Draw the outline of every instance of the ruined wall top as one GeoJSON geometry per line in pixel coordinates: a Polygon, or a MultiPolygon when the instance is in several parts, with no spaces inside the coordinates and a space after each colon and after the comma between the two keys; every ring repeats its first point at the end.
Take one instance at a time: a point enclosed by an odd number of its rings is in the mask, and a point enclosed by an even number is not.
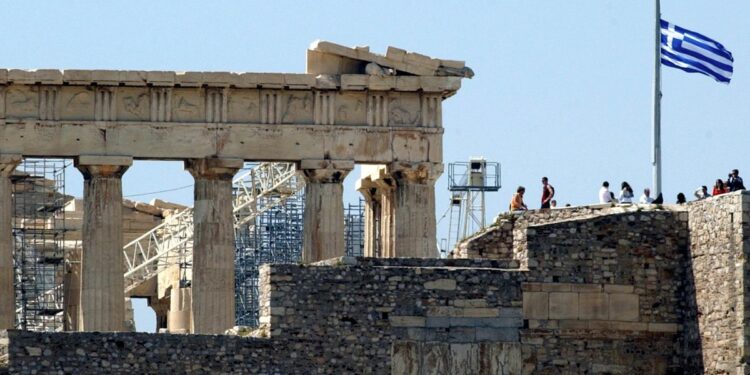
{"type": "Polygon", "coordinates": [[[459,89],[461,78],[473,76],[473,72],[461,61],[437,59],[389,46],[386,56],[370,53],[368,47],[350,48],[324,41],[315,41],[308,51],[306,73],[205,72],[111,70],[45,69],[28,70],[16,69],[0,69],[0,85],[46,85],[97,86],[202,87],[264,89],[308,90],[312,89],[353,91],[370,90],[379,90],[441,92],[449,96],[459,89]]]}

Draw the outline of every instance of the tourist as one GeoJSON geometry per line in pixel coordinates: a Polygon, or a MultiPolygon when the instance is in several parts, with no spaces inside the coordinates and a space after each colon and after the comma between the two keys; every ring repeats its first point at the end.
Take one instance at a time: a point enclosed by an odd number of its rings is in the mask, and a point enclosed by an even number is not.
{"type": "Polygon", "coordinates": [[[626,181],[623,181],[621,185],[621,190],[619,200],[620,203],[632,203],[632,200],[634,196],[633,191],[633,190],[630,186],[626,181]]]}
{"type": "Polygon", "coordinates": [[[732,192],[745,189],[742,178],[739,175],[738,169],[733,169],[728,178],[727,183],[728,192],[732,192]]]}
{"type": "Polygon", "coordinates": [[[550,207],[552,208],[556,208],[557,206],[557,201],[553,199],[553,200],[550,201],[550,207]]]}
{"type": "Polygon", "coordinates": [[[655,204],[663,204],[664,202],[663,196],[662,193],[659,193],[652,203],[655,204]]]}
{"type": "Polygon", "coordinates": [[[510,211],[525,211],[528,209],[523,200],[523,196],[525,192],[525,188],[523,186],[519,186],[516,193],[513,196],[510,205],[510,211]]]}
{"type": "Polygon", "coordinates": [[[728,192],[726,187],[724,183],[721,179],[717,179],[713,188],[712,195],[713,196],[717,196],[725,193],[728,192]]]}
{"type": "Polygon", "coordinates": [[[677,199],[676,203],[679,204],[684,204],[686,203],[686,199],[685,195],[681,192],[677,194],[677,199]]]}
{"type": "Polygon", "coordinates": [[[694,196],[699,200],[705,199],[710,197],[712,196],[708,192],[707,186],[704,185],[694,191],[694,196]]]}
{"type": "Polygon", "coordinates": [[[542,200],[541,205],[541,209],[546,209],[550,208],[550,202],[554,196],[555,192],[554,188],[548,182],[548,177],[542,177],[543,190],[541,200],[542,200]]]}
{"type": "Polygon", "coordinates": [[[612,201],[611,195],[608,189],[609,185],[608,181],[604,181],[601,188],[600,187],[599,196],[599,203],[602,204],[613,202],[612,201]]]}
{"type": "Polygon", "coordinates": [[[649,188],[645,188],[643,192],[643,194],[640,198],[639,202],[642,204],[650,204],[654,202],[654,199],[650,197],[650,190],[649,188]]]}

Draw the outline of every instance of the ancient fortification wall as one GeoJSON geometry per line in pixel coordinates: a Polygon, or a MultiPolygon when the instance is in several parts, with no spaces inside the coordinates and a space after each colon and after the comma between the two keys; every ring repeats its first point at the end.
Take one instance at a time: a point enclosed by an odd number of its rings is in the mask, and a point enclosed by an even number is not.
{"type": "Polygon", "coordinates": [[[684,328],[690,346],[686,347],[686,356],[694,361],[694,365],[704,365],[707,373],[746,373],[750,370],[747,365],[749,324],[748,317],[748,288],[750,280],[748,265],[750,246],[750,194],[740,194],[736,193],[689,204],[690,254],[686,268],[689,272],[688,279],[692,287],[687,295],[688,308],[684,328]]]}
{"type": "MultiPolygon", "coordinates": [[[[50,333],[40,334],[15,331],[0,334],[0,358],[7,345],[10,373],[57,371],[141,373],[165,372],[332,373],[422,374],[440,372],[455,374],[581,373],[706,374],[745,373],[746,282],[750,221],[750,194],[735,193],[678,207],[583,209],[525,215],[523,229],[501,228],[523,246],[526,259],[411,259],[337,258],[310,265],[265,265],[261,275],[261,327],[249,337],[151,334],[50,333]]],[[[509,240],[492,229],[473,239],[489,247],[509,240]]]]}

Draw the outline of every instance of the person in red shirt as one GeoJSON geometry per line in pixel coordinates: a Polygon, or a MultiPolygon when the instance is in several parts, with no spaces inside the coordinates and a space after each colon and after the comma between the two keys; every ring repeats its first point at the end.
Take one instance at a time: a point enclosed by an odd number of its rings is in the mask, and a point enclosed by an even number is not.
{"type": "Polygon", "coordinates": [[[554,188],[548,182],[547,176],[542,178],[543,189],[541,201],[541,208],[546,209],[550,208],[550,203],[554,196],[555,192],[554,188]]]}
{"type": "Polygon", "coordinates": [[[715,196],[726,193],[728,191],[722,179],[717,179],[712,192],[712,196],[715,196]]]}

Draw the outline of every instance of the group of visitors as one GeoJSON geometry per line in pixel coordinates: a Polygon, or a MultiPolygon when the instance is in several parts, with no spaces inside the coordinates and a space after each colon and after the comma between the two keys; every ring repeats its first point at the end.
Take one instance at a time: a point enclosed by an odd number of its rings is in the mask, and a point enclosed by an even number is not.
{"type": "MultiPolygon", "coordinates": [[[[694,195],[698,200],[726,193],[746,189],[737,169],[733,169],[729,174],[727,180],[717,179],[715,184],[711,193],[709,194],[707,186],[702,186],[695,191],[694,195]]],[[[604,181],[599,191],[599,203],[603,204],[612,203],[621,203],[625,204],[634,203],[635,196],[632,188],[628,182],[623,181],[620,187],[619,196],[616,197],[614,192],[608,190],[610,185],[608,181],[604,181]]],[[[541,179],[542,185],[541,209],[556,208],[555,194],[555,190],[546,176],[541,179]]],[[[510,203],[510,211],[526,211],[528,208],[523,199],[525,192],[525,186],[519,186],[510,203]]],[[[651,192],[649,188],[645,188],[637,203],[644,204],[664,204],[664,198],[660,192],[656,198],[651,197],[651,192]]],[[[687,202],[685,195],[681,192],[677,194],[676,204],[683,204],[687,202]]]]}
{"type": "MultiPolygon", "coordinates": [[[[553,198],[555,194],[555,189],[548,181],[548,177],[542,177],[542,188],[541,209],[547,209],[556,207],[556,202],[553,198]]],[[[511,200],[510,207],[510,211],[525,211],[529,209],[523,200],[523,197],[525,193],[525,187],[519,186],[516,191],[511,200]]]]}

